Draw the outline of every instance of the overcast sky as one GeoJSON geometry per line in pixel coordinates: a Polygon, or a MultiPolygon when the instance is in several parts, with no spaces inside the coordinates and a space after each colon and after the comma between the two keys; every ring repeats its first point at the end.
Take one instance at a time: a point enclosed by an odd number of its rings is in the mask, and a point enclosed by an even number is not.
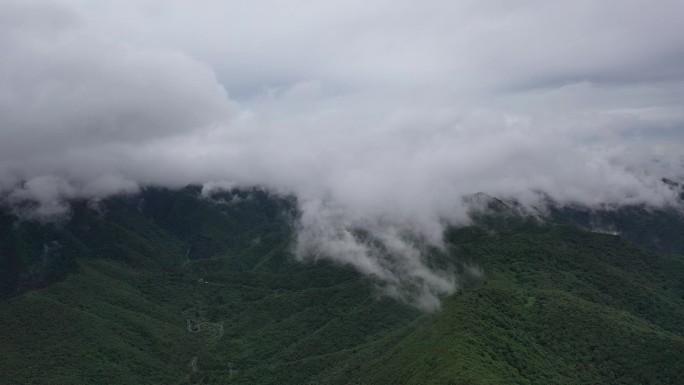
{"type": "Polygon", "coordinates": [[[684,0],[474,1],[328,0],[179,1],[0,0],[0,193],[7,204],[38,201],[37,210],[27,214],[47,219],[68,212],[68,197],[99,197],[152,184],[176,187],[192,183],[226,182],[238,185],[260,185],[299,197],[302,213],[298,253],[336,258],[389,281],[407,276],[428,286],[426,295],[454,290],[457,282],[419,264],[411,245],[401,243],[401,232],[415,231],[438,245],[443,223],[461,223],[467,220],[460,198],[478,192],[535,203],[541,191],[561,202],[600,204],[638,203],[665,204],[674,196],[658,179],[682,176],[684,133],[684,0]],[[387,267],[348,232],[355,227],[370,230],[408,261],[399,267],[387,267]]]}

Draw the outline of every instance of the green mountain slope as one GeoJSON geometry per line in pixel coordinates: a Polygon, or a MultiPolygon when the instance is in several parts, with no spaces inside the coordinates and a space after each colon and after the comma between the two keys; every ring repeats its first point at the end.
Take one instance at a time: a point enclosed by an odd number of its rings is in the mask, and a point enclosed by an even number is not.
{"type": "MultiPolygon", "coordinates": [[[[240,203],[218,203],[198,198],[196,190],[176,191],[150,190],[137,197],[112,199],[100,213],[77,206],[71,221],[63,226],[37,227],[42,237],[32,239],[33,243],[48,242],[59,243],[60,259],[76,266],[70,274],[40,290],[29,291],[0,303],[0,321],[7,332],[0,349],[0,383],[16,384],[35,383],[56,384],[171,383],[231,381],[246,383],[298,383],[336,362],[336,355],[346,355],[420,314],[416,310],[387,299],[378,299],[371,282],[352,270],[323,263],[305,264],[295,261],[289,252],[292,233],[290,201],[268,197],[263,191],[237,192],[227,198],[240,203]]],[[[34,260],[41,260],[40,247],[36,247],[37,256],[28,252],[24,271],[36,270],[34,260]]],[[[31,223],[15,222],[10,226],[18,232],[31,223]]]]}
{"type": "MultiPolygon", "coordinates": [[[[0,304],[0,384],[176,384],[191,383],[280,384],[674,384],[684,383],[684,259],[674,246],[665,249],[675,254],[655,254],[619,237],[498,213],[481,217],[477,225],[447,231],[447,252],[436,257],[458,266],[477,266],[485,272],[482,278],[464,278],[461,292],[444,299],[442,311],[427,314],[378,295],[373,281],[348,268],[325,263],[296,262],[290,253],[296,202],[257,189],[220,194],[211,200],[200,198],[196,187],[177,191],[149,189],[137,196],[111,198],[94,210],[76,202],[71,220],[58,226],[22,222],[6,213],[1,218],[0,257],[4,299],[0,304]]],[[[649,218],[636,212],[622,219],[634,229],[649,218]]],[[[667,220],[684,224],[677,214],[667,220]]]]}
{"type": "Polygon", "coordinates": [[[684,304],[681,287],[684,276],[684,265],[681,258],[662,257],[638,249],[615,236],[588,233],[564,226],[525,231],[518,229],[492,234],[472,229],[461,229],[450,234],[451,245],[461,251],[461,256],[480,261],[489,270],[489,278],[478,286],[446,299],[441,313],[426,316],[417,330],[369,361],[357,363],[360,372],[358,383],[395,384],[568,384],[680,384],[684,375],[684,304]]]}

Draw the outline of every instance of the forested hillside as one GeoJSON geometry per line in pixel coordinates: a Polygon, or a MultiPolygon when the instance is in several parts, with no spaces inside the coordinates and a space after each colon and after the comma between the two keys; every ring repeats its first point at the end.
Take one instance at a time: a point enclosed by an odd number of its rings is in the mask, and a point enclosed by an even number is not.
{"type": "Polygon", "coordinates": [[[181,190],[149,189],[138,195],[111,198],[98,203],[74,202],[72,216],[60,223],[44,224],[21,220],[6,211],[0,219],[1,292],[4,299],[0,303],[0,384],[181,384],[194,383],[225,384],[676,384],[684,382],[684,259],[680,229],[684,224],[680,214],[637,209],[602,214],[602,222],[622,236],[589,231],[598,223],[591,212],[557,210],[545,220],[493,210],[480,216],[472,226],[448,229],[445,249],[434,259],[478,274],[460,274],[460,291],[443,299],[441,310],[428,314],[379,294],[375,281],[339,264],[296,261],[291,250],[297,213],[294,199],[273,196],[263,190],[235,190],[204,199],[196,187],[181,190]],[[653,225],[662,220],[667,226],[653,225]]]}

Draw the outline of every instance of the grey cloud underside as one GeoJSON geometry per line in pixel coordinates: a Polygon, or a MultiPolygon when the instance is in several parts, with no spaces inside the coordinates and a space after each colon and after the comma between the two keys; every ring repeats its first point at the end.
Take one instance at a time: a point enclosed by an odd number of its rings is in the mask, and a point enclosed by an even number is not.
{"type": "Polygon", "coordinates": [[[443,225],[468,221],[462,198],[478,192],[535,205],[547,195],[559,202],[598,205],[631,203],[672,204],[676,193],[659,181],[661,177],[682,178],[684,75],[684,24],[679,21],[684,9],[682,1],[587,1],[565,2],[437,1],[426,4],[406,1],[284,2],[277,1],[238,2],[125,1],[103,4],[85,1],[0,1],[0,189],[4,202],[30,218],[56,218],[68,211],[67,198],[96,198],[150,184],[178,187],[191,183],[225,182],[231,185],[259,185],[298,197],[302,212],[297,248],[301,258],[329,258],[352,265],[386,283],[385,292],[429,309],[438,305],[437,296],[457,290],[458,277],[425,266],[421,248],[407,234],[439,247],[443,225]],[[357,236],[363,230],[384,246],[379,250],[357,236]]]}

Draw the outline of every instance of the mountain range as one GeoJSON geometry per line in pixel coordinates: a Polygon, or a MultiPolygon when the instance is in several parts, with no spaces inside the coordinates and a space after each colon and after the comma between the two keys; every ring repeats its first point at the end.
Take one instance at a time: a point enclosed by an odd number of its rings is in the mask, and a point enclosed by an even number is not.
{"type": "Polygon", "coordinates": [[[70,215],[55,223],[24,220],[7,207],[0,216],[0,384],[552,384],[684,384],[684,217],[678,207],[652,208],[641,206],[594,208],[551,205],[535,215],[519,211],[513,203],[483,196],[484,209],[472,214],[471,225],[449,227],[444,234],[444,248],[426,249],[426,264],[451,268],[458,280],[458,292],[441,298],[441,309],[429,313],[383,294],[381,281],[331,261],[300,261],[293,251],[298,212],[296,198],[275,195],[261,189],[232,189],[205,198],[197,185],[178,190],[148,188],[139,193],[112,197],[98,201],[72,201],[70,215]]]}

